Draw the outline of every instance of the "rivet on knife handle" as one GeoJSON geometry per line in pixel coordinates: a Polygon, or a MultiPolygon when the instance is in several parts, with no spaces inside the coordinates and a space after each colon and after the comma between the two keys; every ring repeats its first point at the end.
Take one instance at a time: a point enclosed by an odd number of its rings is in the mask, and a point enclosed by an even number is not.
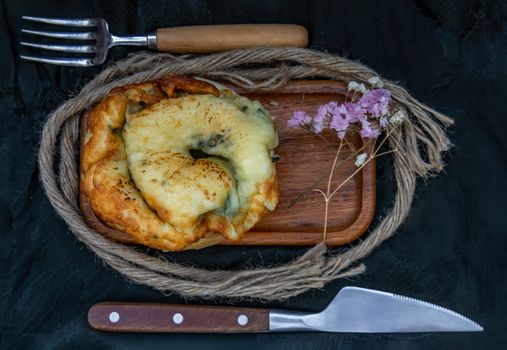
{"type": "Polygon", "coordinates": [[[308,44],[308,31],[303,27],[298,25],[286,24],[240,24],[236,25],[214,25],[196,26],[163,28],[156,30],[156,47],[157,51],[199,53],[223,51],[234,49],[245,48],[259,46],[279,46],[306,47],[308,44]]]}
{"type": "Polygon", "coordinates": [[[99,303],[91,307],[88,314],[88,321],[91,327],[100,331],[123,332],[167,332],[190,333],[249,332],[267,332],[269,327],[269,311],[265,309],[205,306],[194,306],[140,303],[99,303]]]}

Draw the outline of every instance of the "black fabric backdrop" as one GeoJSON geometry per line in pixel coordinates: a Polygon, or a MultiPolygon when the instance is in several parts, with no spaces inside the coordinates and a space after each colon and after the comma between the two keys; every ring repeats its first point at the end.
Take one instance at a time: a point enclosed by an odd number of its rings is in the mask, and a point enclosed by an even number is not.
{"type": "MultiPolygon", "coordinates": [[[[503,1],[325,1],[261,1],[257,0],[227,1],[51,1],[4,0],[0,9],[0,112],[0,230],[0,349],[226,349],[325,349],[358,349],[505,348],[505,318],[507,294],[505,251],[507,241],[505,224],[507,161],[507,144],[505,136],[507,109],[507,3],[503,1]],[[410,216],[397,234],[366,259],[367,273],[352,280],[342,280],[283,302],[260,303],[245,301],[218,300],[213,303],[247,306],[277,307],[313,311],[322,309],[342,286],[353,285],[397,292],[439,304],[465,314],[485,326],[483,334],[437,334],[371,335],[309,333],[240,335],[132,334],[107,334],[93,331],[87,326],[86,313],[91,304],[102,301],[189,302],[177,295],[165,296],[150,288],[129,283],[78,242],[51,208],[39,183],[36,155],[42,124],[47,114],[91,79],[101,68],[64,68],[21,61],[19,44],[22,22],[21,15],[106,17],[113,33],[139,33],[165,26],[229,23],[296,23],[308,27],[312,48],[339,54],[359,60],[406,87],[423,102],[455,118],[456,124],[449,131],[455,147],[446,157],[448,165],[444,173],[420,184],[410,216]]],[[[176,259],[207,267],[236,268],[287,261],[304,250],[284,247],[258,248],[217,247],[198,252],[173,254],[176,259]]],[[[377,221],[391,204],[393,191],[392,166],[388,159],[381,159],[379,165],[377,221]]],[[[125,57],[130,50],[115,47],[110,53],[109,62],[125,57]]]]}

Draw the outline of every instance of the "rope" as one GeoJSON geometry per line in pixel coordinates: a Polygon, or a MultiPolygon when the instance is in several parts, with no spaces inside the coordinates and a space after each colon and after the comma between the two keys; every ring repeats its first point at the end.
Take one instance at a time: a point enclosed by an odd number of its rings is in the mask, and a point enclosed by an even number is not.
{"type": "Polygon", "coordinates": [[[341,253],[331,251],[323,244],[318,244],[291,262],[268,268],[255,268],[241,271],[211,270],[187,266],[169,261],[162,256],[153,256],[139,251],[132,247],[111,241],[91,229],[86,225],[79,209],[79,167],[77,158],[80,114],[101,100],[112,88],[127,84],[160,79],[170,74],[198,76],[229,81],[249,90],[276,90],[290,80],[320,78],[344,81],[365,82],[376,73],[363,65],[340,57],[306,49],[292,48],[264,47],[232,51],[202,56],[177,56],[142,52],[121,61],[106,69],[86,85],[78,95],[65,102],[49,115],[43,129],[39,155],[39,162],[41,181],[51,204],[68,225],[77,238],[109,265],[131,281],[150,286],[164,293],[175,292],[184,296],[205,298],[222,297],[236,298],[241,297],[269,300],[292,297],[313,288],[322,288],[327,282],[360,274],[366,269],[360,261],[393,234],[406,217],[412,203],[417,177],[425,177],[443,169],[442,154],[451,146],[443,128],[452,124],[451,119],[414,99],[406,90],[390,81],[384,81],[384,88],[391,92],[393,100],[407,111],[409,116],[390,138],[390,147],[400,150],[393,153],[397,189],[392,207],[383,219],[361,243],[341,253]],[[56,172],[55,156],[58,151],[60,162],[56,172]]]}

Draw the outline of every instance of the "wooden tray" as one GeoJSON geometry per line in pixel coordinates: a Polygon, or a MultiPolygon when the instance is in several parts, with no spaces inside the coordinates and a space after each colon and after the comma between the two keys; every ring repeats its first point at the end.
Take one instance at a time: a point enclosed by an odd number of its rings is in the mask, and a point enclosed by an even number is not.
{"type": "MultiPolygon", "coordinates": [[[[294,81],[275,92],[248,92],[233,86],[229,87],[251,99],[260,101],[271,114],[275,117],[279,135],[279,145],[275,152],[281,157],[277,164],[277,169],[281,198],[276,210],[265,216],[239,243],[223,242],[219,244],[248,245],[311,245],[322,241],[322,233],[324,214],[324,201],[319,193],[309,192],[289,208],[289,203],[325,173],[329,173],[334,156],[333,150],[320,137],[305,130],[287,128],[287,121],[297,109],[314,114],[320,105],[333,101],[342,102],[347,88],[342,84],[330,81],[294,81]]],[[[330,204],[326,243],[333,246],[346,244],[354,240],[366,231],[373,217],[375,209],[375,162],[371,161],[334,196],[330,204]]],[[[135,243],[126,233],[106,227],[94,214],[85,196],[80,196],[81,208],[89,226],[112,239],[126,243],[135,243]]],[[[336,170],[333,182],[335,186],[341,183],[357,169],[353,158],[341,164],[336,170]]],[[[338,138],[331,133],[325,135],[328,140],[338,145],[338,138]]],[[[356,136],[352,140],[357,149],[363,145],[360,137],[356,136]]],[[[347,147],[340,158],[345,159],[352,153],[347,147]]],[[[327,183],[327,177],[317,187],[325,190],[327,183]]],[[[81,119],[81,131],[85,125],[86,114],[81,119]]]]}

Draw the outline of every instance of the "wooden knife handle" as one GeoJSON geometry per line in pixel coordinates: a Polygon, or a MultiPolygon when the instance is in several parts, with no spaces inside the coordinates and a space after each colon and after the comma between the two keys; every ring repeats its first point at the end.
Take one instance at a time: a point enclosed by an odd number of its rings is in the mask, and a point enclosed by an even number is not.
{"type": "Polygon", "coordinates": [[[304,47],[308,46],[308,31],[303,27],[298,25],[284,24],[240,24],[238,25],[218,25],[196,26],[164,28],[156,30],[156,47],[158,51],[173,52],[202,53],[224,51],[234,49],[258,46],[281,46],[304,47]]]}
{"type": "Polygon", "coordinates": [[[96,330],[112,332],[161,332],[184,333],[214,333],[265,332],[269,331],[269,310],[265,309],[209,306],[200,306],[136,303],[115,303],[107,302],[93,305],[88,312],[88,321],[91,327],[96,330]]]}

